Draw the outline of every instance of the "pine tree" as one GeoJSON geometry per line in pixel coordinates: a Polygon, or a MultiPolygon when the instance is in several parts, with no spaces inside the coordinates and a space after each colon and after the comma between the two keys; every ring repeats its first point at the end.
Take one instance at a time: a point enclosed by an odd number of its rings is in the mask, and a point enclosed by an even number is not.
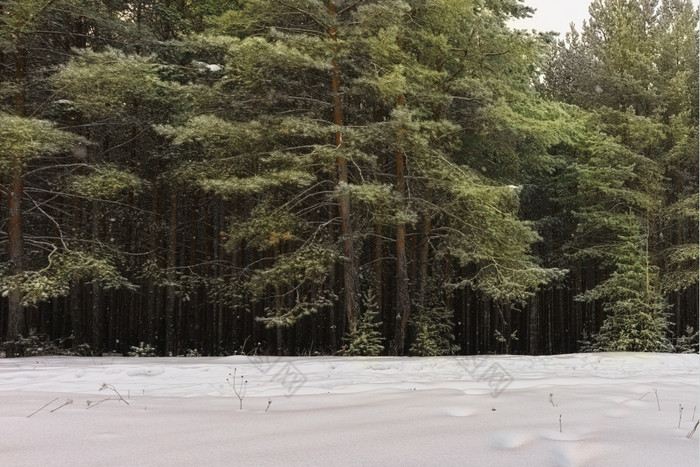
{"type": "Polygon", "coordinates": [[[362,305],[363,311],[356,325],[352,327],[345,338],[346,346],[342,354],[349,356],[376,356],[381,354],[384,350],[383,339],[380,329],[382,324],[379,320],[379,311],[375,296],[370,291],[366,291],[362,296],[362,305]]]}
{"type": "Polygon", "coordinates": [[[416,305],[416,311],[411,321],[412,339],[409,351],[410,355],[427,356],[453,355],[460,350],[459,346],[455,345],[453,312],[445,307],[444,286],[435,278],[431,278],[424,291],[426,298],[422,304],[416,305]]]}
{"type": "MultiPolygon", "coordinates": [[[[584,283],[590,289],[614,276],[620,264],[632,264],[634,256],[628,246],[630,236],[640,235],[645,238],[644,259],[658,269],[659,280],[652,295],[643,301],[654,313],[639,307],[640,313],[661,317],[667,312],[658,297],[663,293],[666,302],[672,303],[677,334],[697,312],[697,305],[683,302],[682,293],[697,287],[697,104],[689,104],[697,89],[697,12],[690,1],[601,1],[591,4],[591,20],[585,24],[580,35],[574,30],[555,47],[544,74],[544,90],[549,95],[583,107],[591,114],[582,118],[587,124],[578,140],[560,148],[561,155],[568,154],[554,189],[565,212],[556,215],[558,219],[570,218],[576,225],[563,252],[568,252],[575,265],[573,271],[589,270],[588,276],[578,271],[573,283],[584,283]]],[[[590,302],[585,320],[589,331],[602,324],[594,309],[602,305],[607,313],[616,301],[602,295],[599,300],[590,302]]]]}
{"type": "Polygon", "coordinates": [[[593,335],[591,350],[604,351],[668,352],[672,350],[668,317],[668,306],[660,293],[656,268],[649,265],[647,253],[643,250],[638,237],[628,236],[621,239],[623,243],[617,256],[618,260],[615,271],[606,281],[581,296],[582,300],[604,299],[605,303],[604,309],[607,316],[599,332],[593,335]]]}

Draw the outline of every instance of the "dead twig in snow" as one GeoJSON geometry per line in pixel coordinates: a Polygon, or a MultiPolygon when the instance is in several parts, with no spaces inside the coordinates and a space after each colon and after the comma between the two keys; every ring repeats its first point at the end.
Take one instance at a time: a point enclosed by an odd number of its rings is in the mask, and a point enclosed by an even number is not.
{"type": "Polygon", "coordinates": [[[26,417],[29,418],[42,410],[60,398],[57,397],[37,410],[31,414],[26,417]]]}
{"type": "Polygon", "coordinates": [[[658,395],[658,391],[655,389],[654,388],[654,392],[656,396],[657,405],[659,413],[661,411],[659,399],[658,395]]]}
{"type": "Polygon", "coordinates": [[[102,387],[99,390],[101,391],[105,389],[107,389],[111,390],[117,394],[118,398],[117,400],[119,400],[123,402],[127,405],[130,403],[126,401],[116,389],[113,385],[108,385],[110,384],[103,383],[102,387]]]}
{"type": "Polygon", "coordinates": [[[72,399],[67,399],[62,405],[50,411],[52,413],[68,405],[74,404],[72,399]]]}
{"type": "Polygon", "coordinates": [[[247,380],[244,380],[244,376],[240,376],[240,385],[241,386],[237,387],[236,382],[236,368],[234,368],[233,374],[229,373],[230,379],[227,378],[227,381],[232,388],[234,392],[239,400],[239,410],[242,410],[242,402],[245,395],[246,390],[247,386],[247,380]]]}

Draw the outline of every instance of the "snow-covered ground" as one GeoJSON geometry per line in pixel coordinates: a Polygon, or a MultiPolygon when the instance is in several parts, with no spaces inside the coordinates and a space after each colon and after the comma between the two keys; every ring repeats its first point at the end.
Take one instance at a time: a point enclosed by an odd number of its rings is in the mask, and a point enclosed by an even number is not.
{"type": "Polygon", "coordinates": [[[0,360],[0,466],[142,466],[294,465],[419,466],[699,466],[700,427],[691,439],[686,438],[699,419],[700,355],[601,353],[541,357],[503,356],[414,358],[262,357],[183,358],[90,358],[42,357],[0,360]],[[236,390],[247,380],[241,402],[229,383],[235,370],[236,390]]]}

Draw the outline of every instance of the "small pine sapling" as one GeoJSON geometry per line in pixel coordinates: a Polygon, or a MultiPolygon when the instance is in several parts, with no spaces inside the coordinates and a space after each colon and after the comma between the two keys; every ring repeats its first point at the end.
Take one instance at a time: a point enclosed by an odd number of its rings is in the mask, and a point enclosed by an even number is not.
{"type": "Polygon", "coordinates": [[[380,355],[384,348],[382,341],[381,327],[382,323],[378,320],[379,310],[375,295],[369,292],[362,295],[362,302],[364,310],[357,323],[353,323],[348,334],[344,339],[347,343],[346,347],[343,354],[349,356],[375,356],[380,355]]]}
{"type": "Polygon", "coordinates": [[[699,333],[691,326],[687,326],[683,335],[679,336],[675,339],[674,350],[677,353],[682,353],[687,354],[694,353],[698,353],[699,343],[699,333]]]}
{"type": "Polygon", "coordinates": [[[413,341],[409,349],[410,355],[419,356],[433,356],[454,355],[461,348],[454,343],[455,339],[454,332],[453,311],[445,306],[445,292],[443,283],[438,277],[429,279],[423,289],[424,301],[415,304],[415,312],[410,319],[413,341]]]}
{"type": "Polygon", "coordinates": [[[140,341],[139,346],[130,346],[130,350],[128,353],[128,357],[157,357],[158,355],[157,350],[149,344],[140,341]]]}

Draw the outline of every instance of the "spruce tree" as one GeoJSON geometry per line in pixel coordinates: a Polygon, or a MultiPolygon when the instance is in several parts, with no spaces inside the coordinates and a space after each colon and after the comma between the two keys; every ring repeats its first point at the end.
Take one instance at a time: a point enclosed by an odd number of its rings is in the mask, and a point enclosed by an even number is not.
{"type": "Polygon", "coordinates": [[[352,326],[349,332],[345,338],[346,345],[342,355],[353,356],[376,356],[381,354],[384,350],[383,339],[380,329],[382,324],[379,320],[379,312],[375,296],[369,291],[362,293],[362,313],[356,325],[352,326]]]}
{"type": "MultiPolygon", "coordinates": [[[[697,97],[697,11],[690,1],[598,1],[591,5],[591,18],[584,26],[581,34],[574,30],[555,46],[544,74],[544,91],[549,95],[580,106],[591,114],[578,113],[584,123],[577,139],[558,148],[565,160],[553,189],[563,211],[553,218],[574,220],[574,226],[562,252],[570,254],[576,276],[573,282],[591,289],[613,277],[621,264],[634,264],[636,255],[628,246],[630,236],[641,236],[645,241],[644,261],[658,269],[659,280],[644,303],[657,311],[653,315],[663,320],[667,311],[658,299],[662,294],[665,302],[673,305],[675,332],[679,333],[697,311],[696,305],[685,301],[682,296],[697,287],[697,97]]],[[[597,301],[591,300],[585,319],[589,332],[602,324],[594,309],[602,305],[606,314],[617,301],[601,295],[597,301]]]]}
{"type": "Polygon", "coordinates": [[[659,289],[657,269],[649,265],[649,259],[638,236],[621,237],[622,244],[617,255],[618,260],[615,271],[606,281],[583,294],[581,300],[603,299],[605,303],[604,308],[607,316],[599,332],[593,335],[591,350],[604,351],[668,352],[672,350],[668,317],[668,307],[659,289]]]}

